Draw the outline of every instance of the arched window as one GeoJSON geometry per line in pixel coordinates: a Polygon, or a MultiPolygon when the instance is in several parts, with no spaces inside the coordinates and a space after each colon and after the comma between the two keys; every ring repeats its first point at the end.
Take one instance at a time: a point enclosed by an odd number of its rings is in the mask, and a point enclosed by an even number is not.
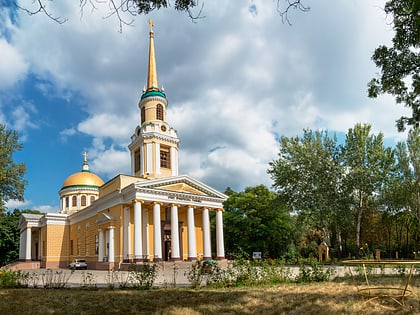
{"type": "Polygon", "coordinates": [[[95,197],[93,196],[90,197],[90,201],[91,205],[95,200],[95,197]]]}
{"type": "Polygon", "coordinates": [[[77,205],[77,198],[78,197],[74,196],[72,198],[72,207],[76,207],[77,205]]]}
{"type": "Polygon", "coordinates": [[[82,196],[81,197],[81,206],[84,207],[86,206],[86,196],[84,195],[82,196]]]}
{"type": "Polygon", "coordinates": [[[68,208],[69,206],[69,197],[66,197],[65,200],[65,208],[68,208]]]}
{"type": "Polygon", "coordinates": [[[157,104],[156,109],[156,119],[159,120],[163,120],[163,106],[161,104],[157,104]]]}
{"type": "Polygon", "coordinates": [[[141,109],[141,123],[144,123],[145,121],[145,115],[146,117],[145,113],[145,109],[143,106],[141,109]]]}

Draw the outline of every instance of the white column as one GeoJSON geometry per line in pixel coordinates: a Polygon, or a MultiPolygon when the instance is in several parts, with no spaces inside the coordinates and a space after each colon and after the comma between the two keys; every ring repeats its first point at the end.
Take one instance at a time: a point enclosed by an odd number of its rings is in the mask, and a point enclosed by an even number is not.
{"type": "Polygon", "coordinates": [[[150,251],[149,240],[149,213],[148,209],[143,209],[142,229],[143,235],[142,234],[143,244],[143,258],[147,260],[149,260],[150,251]]]}
{"type": "Polygon", "coordinates": [[[221,210],[217,210],[216,213],[216,233],[217,253],[217,258],[219,259],[223,259],[225,258],[224,247],[224,243],[223,224],[223,211],[221,210]]]}
{"type": "Polygon", "coordinates": [[[131,175],[133,175],[134,177],[135,173],[135,152],[133,151],[132,150],[130,155],[131,159],[131,175]]]}
{"type": "Polygon", "coordinates": [[[104,231],[101,229],[99,229],[99,236],[98,253],[98,262],[102,262],[104,258],[104,231]]]}
{"type": "Polygon", "coordinates": [[[124,227],[123,248],[123,259],[130,259],[131,257],[131,242],[130,223],[130,207],[125,207],[124,210],[124,227]]]}
{"type": "Polygon", "coordinates": [[[114,226],[110,226],[109,229],[109,238],[108,243],[109,241],[109,247],[108,260],[109,262],[113,262],[115,261],[114,250],[114,231],[115,227],[114,226]]]}
{"type": "Polygon", "coordinates": [[[152,148],[152,143],[147,143],[146,146],[146,153],[145,151],[146,159],[146,173],[150,174],[154,173],[153,170],[152,166],[153,164],[152,153],[153,155],[152,148]]]}
{"type": "Polygon", "coordinates": [[[26,248],[26,229],[25,231],[20,233],[20,237],[19,252],[19,259],[21,260],[25,260],[26,248]]]}
{"type": "Polygon", "coordinates": [[[155,173],[158,174],[162,173],[161,172],[160,165],[160,143],[155,143],[155,163],[156,169],[155,173]]]}
{"type": "Polygon", "coordinates": [[[172,176],[177,176],[178,174],[178,151],[176,147],[171,147],[170,158],[171,158],[171,162],[172,176]]]}
{"type": "Polygon", "coordinates": [[[142,259],[142,215],[141,202],[139,201],[135,201],[134,206],[134,257],[137,261],[138,260],[142,259]]]}
{"type": "Polygon", "coordinates": [[[27,260],[31,260],[32,240],[32,232],[31,227],[27,227],[26,232],[26,240],[25,255],[25,259],[27,260]]]}
{"type": "Polygon", "coordinates": [[[158,261],[162,259],[161,229],[160,207],[160,205],[158,202],[153,205],[153,212],[154,238],[154,260],[158,261]]]}
{"type": "Polygon", "coordinates": [[[211,257],[211,244],[210,231],[210,227],[209,210],[205,207],[203,210],[203,244],[204,250],[203,257],[205,259],[210,259],[211,257]]]}
{"type": "MultiPolygon", "coordinates": [[[[139,156],[140,162],[139,162],[140,164],[140,175],[145,175],[144,168],[144,152],[143,145],[141,145],[140,148],[140,158],[139,156]]],[[[134,176],[134,173],[133,174],[134,176]]]]}
{"type": "Polygon", "coordinates": [[[173,260],[179,260],[180,258],[179,234],[178,215],[178,206],[176,205],[172,205],[171,210],[171,249],[172,253],[171,258],[173,260]]]}
{"type": "Polygon", "coordinates": [[[195,260],[197,259],[196,240],[195,228],[194,213],[194,208],[192,207],[188,207],[188,218],[187,216],[188,224],[188,259],[191,260],[195,260]]]}

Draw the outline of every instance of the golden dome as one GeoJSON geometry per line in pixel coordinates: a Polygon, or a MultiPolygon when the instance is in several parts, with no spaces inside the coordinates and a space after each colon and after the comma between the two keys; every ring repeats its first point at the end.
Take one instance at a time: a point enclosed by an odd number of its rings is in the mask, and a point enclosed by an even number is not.
{"type": "Polygon", "coordinates": [[[103,180],[95,174],[90,172],[89,167],[87,161],[87,155],[86,151],[83,155],[84,157],[84,161],[82,167],[82,171],[73,174],[68,177],[64,182],[61,189],[69,187],[80,187],[80,186],[92,188],[98,188],[104,184],[103,180]]]}
{"type": "Polygon", "coordinates": [[[89,171],[83,171],[72,174],[63,182],[62,188],[63,189],[67,187],[82,186],[86,186],[98,188],[104,184],[103,180],[98,176],[96,174],[92,173],[89,171]]]}

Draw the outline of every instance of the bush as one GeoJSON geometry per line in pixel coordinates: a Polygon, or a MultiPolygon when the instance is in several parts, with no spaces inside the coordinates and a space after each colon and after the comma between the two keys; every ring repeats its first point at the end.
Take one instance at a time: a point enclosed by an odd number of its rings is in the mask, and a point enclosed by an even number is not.
{"type": "Polygon", "coordinates": [[[299,273],[295,280],[298,283],[315,282],[319,282],[328,281],[332,275],[333,271],[331,268],[324,268],[322,264],[317,261],[313,260],[311,261],[310,262],[310,266],[306,266],[305,264],[301,263],[299,266],[299,273]]]}
{"type": "Polygon", "coordinates": [[[129,278],[132,283],[134,288],[139,289],[147,290],[152,288],[155,281],[157,277],[158,267],[159,266],[155,263],[146,262],[140,265],[135,264],[131,264],[129,268],[129,278]]]}

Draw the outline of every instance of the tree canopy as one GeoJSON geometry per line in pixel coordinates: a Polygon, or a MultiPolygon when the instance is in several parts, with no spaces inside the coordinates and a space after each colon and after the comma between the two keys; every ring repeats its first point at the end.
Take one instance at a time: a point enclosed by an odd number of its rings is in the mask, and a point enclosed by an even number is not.
{"type": "Polygon", "coordinates": [[[253,252],[262,252],[264,258],[277,258],[286,253],[288,245],[291,241],[291,234],[292,228],[290,216],[285,205],[280,202],[275,193],[271,192],[265,185],[260,185],[253,187],[248,187],[242,192],[235,192],[230,189],[228,192],[229,197],[224,204],[224,224],[227,228],[224,229],[224,236],[226,249],[229,254],[236,254],[244,252],[250,256],[253,252]]]}
{"type": "Polygon", "coordinates": [[[24,201],[24,189],[27,182],[24,179],[24,175],[26,171],[25,163],[15,163],[13,159],[13,153],[22,149],[22,145],[18,141],[18,135],[16,131],[6,129],[5,125],[0,124],[0,212],[4,211],[5,203],[11,199],[15,199],[20,201],[24,201]]]}
{"type": "Polygon", "coordinates": [[[420,1],[416,0],[389,0],[385,6],[385,12],[393,17],[393,27],[395,34],[392,43],[392,47],[388,47],[384,45],[379,46],[375,51],[372,58],[378,68],[382,71],[378,77],[372,79],[368,85],[368,92],[369,96],[374,98],[381,94],[386,93],[393,95],[397,103],[402,104],[411,109],[412,115],[407,117],[403,116],[397,120],[397,127],[399,131],[403,131],[408,126],[419,126],[420,120],[420,1]]]}

